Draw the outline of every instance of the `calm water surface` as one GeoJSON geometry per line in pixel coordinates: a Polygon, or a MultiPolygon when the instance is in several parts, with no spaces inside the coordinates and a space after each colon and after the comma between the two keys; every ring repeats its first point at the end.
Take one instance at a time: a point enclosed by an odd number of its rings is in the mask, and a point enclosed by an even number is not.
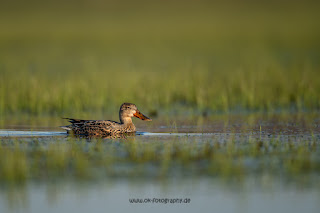
{"type": "Polygon", "coordinates": [[[319,212],[320,203],[320,194],[319,190],[313,188],[307,189],[300,189],[293,186],[285,186],[276,182],[268,183],[268,187],[264,186],[256,185],[254,181],[249,178],[241,188],[233,187],[207,179],[199,179],[191,180],[187,178],[182,180],[158,181],[148,181],[112,180],[84,185],[65,182],[61,183],[49,183],[45,184],[33,183],[23,188],[16,189],[7,193],[1,192],[0,197],[0,208],[1,212],[105,212],[110,211],[129,212],[148,212],[146,211],[159,212],[167,211],[174,212],[193,212],[197,211],[206,212],[263,212],[267,213],[272,212],[319,212]],[[142,204],[138,203],[133,204],[128,201],[133,198],[148,199],[158,198],[161,199],[173,199],[177,198],[182,199],[189,198],[191,202],[187,204],[155,203],[142,204]]]}
{"type": "MultiPolygon", "coordinates": [[[[159,178],[152,175],[143,177],[122,176],[99,178],[93,181],[68,179],[40,180],[31,179],[22,184],[0,183],[0,212],[106,212],[111,210],[142,212],[150,211],[155,212],[173,211],[178,212],[282,212],[318,212],[320,208],[320,158],[313,157],[314,167],[308,170],[308,178],[304,178],[300,170],[296,175],[283,173],[280,167],[274,174],[263,171],[268,169],[268,164],[260,171],[258,165],[253,158],[246,159],[245,165],[252,171],[239,179],[223,178],[219,175],[191,174],[182,170],[188,170],[188,167],[179,168],[164,178],[159,178]],[[183,204],[159,203],[130,203],[129,199],[146,199],[171,199],[175,198],[190,199],[190,203],[183,204]]],[[[131,136],[125,139],[105,139],[104,143],[124,142],[133,140],[148,143],[168,143],[181,140],[185,146],[197,143],[212,142],[224,144],[231,140],[240,142],[238,146],[246,146],[246,142],[250,141],[268,143],[276,138],[283,144],[308,142],[316,144],[315,152],[319,157],[320,131],[320,117],[316,114],[288,114],[284,116],[276,115],[250,115],[218,116],[211,118],[166,119],[159,120],[155,119],[150,123],[134,120],[139,131],[136,136],[131,136]]],[[[2,142],[16,139],[28,141],[39,140],[42,144],[51,143],[55,138],[68,141],[68,137],[57,126],[66,124],[58,121],[53,122],[24,124],[13,122],[2,122],[0,136],[2,142]]],[[[270,156],[265,162],[273,161],[274,156],[270,156]]],[[[189,171],[198,171],[196,167],[189,171]]]]}

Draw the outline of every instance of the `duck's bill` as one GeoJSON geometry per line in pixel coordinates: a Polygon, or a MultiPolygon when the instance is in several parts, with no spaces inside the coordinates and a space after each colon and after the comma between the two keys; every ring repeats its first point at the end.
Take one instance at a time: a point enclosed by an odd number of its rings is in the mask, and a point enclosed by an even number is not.
{"type": "Polygon", "coordinates": [[[141,118],[139,119],[147,121],[151,121],[153,120],[144,115],[139,111],[137,110],[135,114],[134,115],[133,113],[134,117],[141,118]]]}

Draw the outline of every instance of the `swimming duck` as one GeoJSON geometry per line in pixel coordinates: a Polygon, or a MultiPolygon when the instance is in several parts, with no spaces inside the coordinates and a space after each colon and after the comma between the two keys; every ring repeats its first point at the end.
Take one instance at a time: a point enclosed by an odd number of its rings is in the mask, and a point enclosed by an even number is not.
{"type": "Polygon", "coordinates": [[[120,123],[115,121],[107,120],[86,120],[67,118],[63,118],[68,119],[71,125],[66,126],[62,126],[63,129],[67,130],[67,133],[72,133],[75,135],[79,135],[91,137],[96,136],[100,137],[125,133],[135,133],[136,129],[132,121],[132,117],[136,117],[146,121],[151,121],[151,119],[144,115],[138,110],[136,105],[131,103],[123,103],[120,108],[119,115],[120,119],[120,123]]]}

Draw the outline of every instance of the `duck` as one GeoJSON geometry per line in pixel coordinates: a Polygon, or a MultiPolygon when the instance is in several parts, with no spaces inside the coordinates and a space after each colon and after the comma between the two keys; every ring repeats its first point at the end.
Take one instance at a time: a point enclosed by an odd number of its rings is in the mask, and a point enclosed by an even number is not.
{"type": "Polygon", "coordinates": [[[136,128],[132,121],[132,117],[136,117],[142,120],[147,121],[153,121],[151,119],[140,112],[135,104],[129,103],[123,103],[120,107],[119,114],[120,122],[109,120],[87,120],[68,118],[62,118],[67,120],[72,124],[67,126],[61,126],[61,128],[65,129],[68,134],[72,134],[76,136],[97,137],[102,137],[122,134],[127,133],[136,133],[136,128]]]}

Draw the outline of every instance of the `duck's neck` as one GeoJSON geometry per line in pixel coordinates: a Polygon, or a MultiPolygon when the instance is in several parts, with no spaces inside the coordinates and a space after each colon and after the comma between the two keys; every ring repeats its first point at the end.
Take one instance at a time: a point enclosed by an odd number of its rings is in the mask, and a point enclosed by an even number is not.
{"type": "Polygon", "coordinates": [[[136,130],[136,129],[132,121],[131,117],[125,116],[120,112],[119,115],[120,119],[121,127],[125,132],[135,132],[136,130]]]}
{"type": "Polygon", "coordinates": [[[120,123],[126,125],[133,125],[131,117],[126,117],[120,116],[120,123]]]}
{"type": "Polygon", "coordinates": [[[120,123],[126,125],[134,124],[132,122],[132,121],[131,117],[128,116],[120,110],[119,113],[120,123]]]}
{"type": "Polygon", "coordinates": [[[131,117],[122,117],[120,116],[121,127],[124,131],[125,129],[125,132],[135,132],[136,130],[136,129],[133,123],[132,124],[132,120],[131,117]]]}

